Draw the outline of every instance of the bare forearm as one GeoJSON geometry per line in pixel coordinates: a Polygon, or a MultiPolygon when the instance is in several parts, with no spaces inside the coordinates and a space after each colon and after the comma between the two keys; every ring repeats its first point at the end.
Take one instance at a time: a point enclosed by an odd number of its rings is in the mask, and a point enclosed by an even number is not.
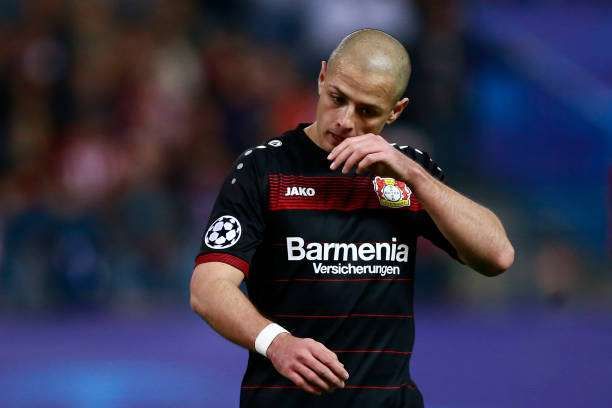
{"type": "Polygon", "coordinates": [[[194,276],[192,284],[191,297],[191,304],[194,311],[199,315],[215,330],[227,339],[248,349],[253,349],[256,336],[270,321],[261,315],[249,300],[234,283],[223,279],[218,279],[201,276],[194,276]]]}
{"type": "MultiPolygon", "coordinates": [[[[194,311],[210,324],[216,331],[231,341],[249,349],[254,349],[255,340],[262,330],[271,322],[260,314],[244,294],[240,291],[239,286],[243,278],[242,272],[231,266],[216,261],[197,266],[193,274],[190,288],[191,292],[191,305],[194,311]]],[[[339,387],[344,387],[348,374],[336,355],[322,344],[310,338],[297,338],[285,332],[275,336],[266,348],[265,353],[277,371],[303,390],[317,395],[324,391],[330,392],[339,387]]]]}
{"type": "Polygon", "coordinates": [[[415,170],[411,178],[417,196],[442,233],[456,249],[461,260],[474,269],[486,275],[496,275],[509,268],[513,262],[514,256],[514,251],[501,222],[493,212],[455,191],[419,168],[415,170]]]}

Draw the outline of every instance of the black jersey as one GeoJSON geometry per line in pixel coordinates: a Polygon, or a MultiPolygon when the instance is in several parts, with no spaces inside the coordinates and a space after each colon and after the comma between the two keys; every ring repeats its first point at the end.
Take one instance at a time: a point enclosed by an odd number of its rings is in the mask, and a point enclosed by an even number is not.
{"type": "MultiPolygon", "coordinates": [[[[218,197],[205,232],[197,263],[220,261],[234,266],[245,273],[249,299],[263,315],[286,328],[295,336],[314,338],[336,353],[350,375],[345,387],[330,394],[314,396],[304,392],[277,372],[269,360],[255,352],[251,352],[241,388],[241,407],[421,407],[422,399],[408,371],[414,336],[413,311],[413,286],[416,244],[418,236],[424,236],[456,258],[454,249],[439,231],[407,184],[401,181],[377,176],[344,175],[338,170],[330,171],[326,153],[306,136],[303,125],[244,153],[237,160],[218,197]]],[[[443,171],[423,152],[407,146],[395,146],[441,180],[443,171]]]]}

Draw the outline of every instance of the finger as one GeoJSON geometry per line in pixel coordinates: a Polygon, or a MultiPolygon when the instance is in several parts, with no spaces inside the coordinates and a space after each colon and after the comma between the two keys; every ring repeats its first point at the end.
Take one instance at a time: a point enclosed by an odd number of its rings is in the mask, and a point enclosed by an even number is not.
{"type": "Polygon", "coordinates": [[[350,146],[362,145],[364,143],[378,143],[379,139],[386,143],[381,137],[373,134],[363,134],[365,135],[356,136],[347,138],[343,141],[331,151],[327,158],[330,160],[335,161],[336,158],[350,146]]]}
{"type": "Polygon", "coordinates": [[[342,174],[346,174],[363,158],[365,154],[361,151],[360,150],[356,150],[350,155],[344,163],[342,169],[342,174]]]}
{"type": "Polygon", "coordinates": [[[339,361],[337,354],[332,351],[323,344],[315,341],[311,350],[314,356],[321,361],[326,362],[326,355],[333,361],[339,362],[341,366],[345,366],[339,361]]]}
{"type": "MultiPolygon", "coordinates": [[[[332,370],[321,361],[315,357],[308,363],[310,368],[315,372],[324,380],[333,387],[343,388],[344,386],[343,376],[335,374],[332,370]]],[[[333,364],[340,365],[335,360],[333,364]]],[[[325,359],[325,361],[331,361],[333,360],[325,359]]]]}
{"type": "Polygon", "coordinates": [[[328,160],[332,160],[335,158],[343,151],[354,142],[355,137],[349,137],[344,139],[341,143],[334,147],[328,156],[328,160]]]}
{"type": "Polygon", "coordinates": [[[341,151],[345,149],[348,144],[348,139],[344,139],[341,143],[334,147],[328,155],[327,158],[329,160],[333,160],[341,151]]]}
{"type": "Polygon", "coordinates": [[[291,380],[295,385],[307,392],[317,395],[321,395],[322,392],[309,384],[304,378],[294,371],[291,371],[287,376],[287,378],[291,380]]]}
{"type": "Polygon", "coordinates": [[[353,153],[345,162],[343,166],[342,173],[345,174],[347,173],[358,163],[367,155],[373,153],[380,151],[378,146],[369,142],[365,142],[355,146],[353,153]]]}
{"type": "Polygon", "coordinates": [[[312,386],[316,389],[321,390],[325,390],[323,391],[329,392],[331,389],[330,385],[326,383],[323,379],[319,377],[319,375],[305,364],[311,363],[311,360],[307,363],[298,365],[295,369],[298,373],[303,378],[312,386]]]}
{"type": "Polygon", "coordinates": [[[309,339],[313,341],[309,344],[309,349],[314,356],[315,352],[318,356],[322,353],[329,356],[329,357],[333,359],[338,360],[338,359],[337,355],[323,344],[313,339],[309,339]]]}
{"type": "Polygon", "coordinates": [[[385,155],[381,152],[377,152],[375,153],[370,153],[366,155],[358,162],[356,173],[360,174],[368,170],[374,164],[381,162],[385,155]]]}
{"type": "MultiPolygon", "coordinates": [[[[355,153],[363,150],[367,150],[369,143],[367,140],[363,140],[359,139],[350,141],[350,144],[347,144],[347,147],[339,153],[333,161],[331,168],[333,170],[339,167],[343,163],[347,160],[355,153]]],[[[358,137],[352,138],[357,139],[358,137]]]]}
{"type": "Polygon", "coordinates": [[[339,360],[337,354],[332,351],[326,347],[326,346],[321,343],[317,343],[318,346],[320,346],[315,349],[316,354],[317,353],[315,357],[316,357],[322,354],[319,353],[325,353],[322,355],[326,355],[328,356],[332,359],[339,362],[343,367],[343,365],[339,360]]]}
{"type": "Polygon", "coordinates": [[[348,158],[352,153],[354,148],[352,142],[345,140],[343,143],[344,145],[341,150],[338,150],[332,160],[330,167],[330,169],[334,170],[348,158]]]}
{"type": "Polygon", "coordinates": [[[336,377],[344,381],[345,381],[349,378],[349,374],[342,363],[338,359],[335,353],[332,352],[324,346],[322,345],[322,349],[314,350],[313,354],[316,358],[333,372],[336,377]],[[330,352],[333,357],[330,357],[330,352]]]}
{"type": "Polygon", "coordinates": [[[327,361],[332,362],[339,362],[340,366],[344,367],[344,365],[339,359],[336,353],[332,351],[323,344],[315,341],[315,342],[311,350],[314,356],[325,364],[327,361]]]}
{"type": "Polygon", "coordinates": [[[349,146],[353,144],[354,143],[363,141],[366,137],[368,135],[363,135],[359,136],[349,137],[343,140],[340,144],[333,148],[328,157],[329,160],[334,160],[335,156],[336,157],[349,146]]]}

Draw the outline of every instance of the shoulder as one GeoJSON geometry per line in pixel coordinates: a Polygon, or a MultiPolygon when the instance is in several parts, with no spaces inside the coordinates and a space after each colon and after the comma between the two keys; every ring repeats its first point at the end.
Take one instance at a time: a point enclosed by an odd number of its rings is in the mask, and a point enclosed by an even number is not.
{"type": "Polygon", "coordinates": [[[293,131],[289,131],[279,135],[269,138],[257,145],[252,146],[247,149],[240,155],[236,161],[236,166],[248,166],[256,168],[263,171],[268,168],[281,157],[286,156],[288,152],[296,150],[298,147],[296,144],[296,137],[293,137],[293,131]]]}
{"type": "Polygon", "coordinates": [[[395,143],[390,143],[390,144],[423,167],[432,175],[442,181],[444,180],[444,172],[440,166],[432,159],[428,152],[406,145],[399,145],[395,143]]]}
{"type": "Polygon", "coordinates": [[[271,138],[260,144],[250,147],[241,154],[239,158],[250,158],[250,160],[257,160],[268,159],[277,155],[280,154],[287,149],[287,139],[284,134],[273,138],[271,138]]]}

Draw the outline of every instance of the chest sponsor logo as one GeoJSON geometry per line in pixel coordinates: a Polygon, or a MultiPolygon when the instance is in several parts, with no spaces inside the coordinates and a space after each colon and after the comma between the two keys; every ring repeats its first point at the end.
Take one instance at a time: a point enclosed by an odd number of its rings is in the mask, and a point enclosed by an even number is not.
{"type": "Polygon", "coordinates": [[[368,275],[372,274],[382,276],[400,274],[400,267],[397,263],[405,263],[409,261],[410,247],[405,244],[398,243],[394,236],[390,242],[360,243],[346,243],[314,242],[306,243],[302,237],[286,237],[287,261],[312,261],[313,272],[317,274],[368,275]],[[360,262],[357,266],[351,262],[360,262]]]}
{"type": "Polygon", "coordinates": [[[397,208],[411,206],[410,198],[412,192],[405,182],[393,179],[394,178],[385,178],[377,176],[372,181],[374,189],[382,206],[397,208]]]}
{"type": "Polygon", "coordinates": [[[287,187],[286,191],[284,195],[284,196],[288,197],[295,196],[310,197],[314,197],[316,192],[314,188],[308,187],[300,187],[294,186],[292,187],[287,187]]]}

